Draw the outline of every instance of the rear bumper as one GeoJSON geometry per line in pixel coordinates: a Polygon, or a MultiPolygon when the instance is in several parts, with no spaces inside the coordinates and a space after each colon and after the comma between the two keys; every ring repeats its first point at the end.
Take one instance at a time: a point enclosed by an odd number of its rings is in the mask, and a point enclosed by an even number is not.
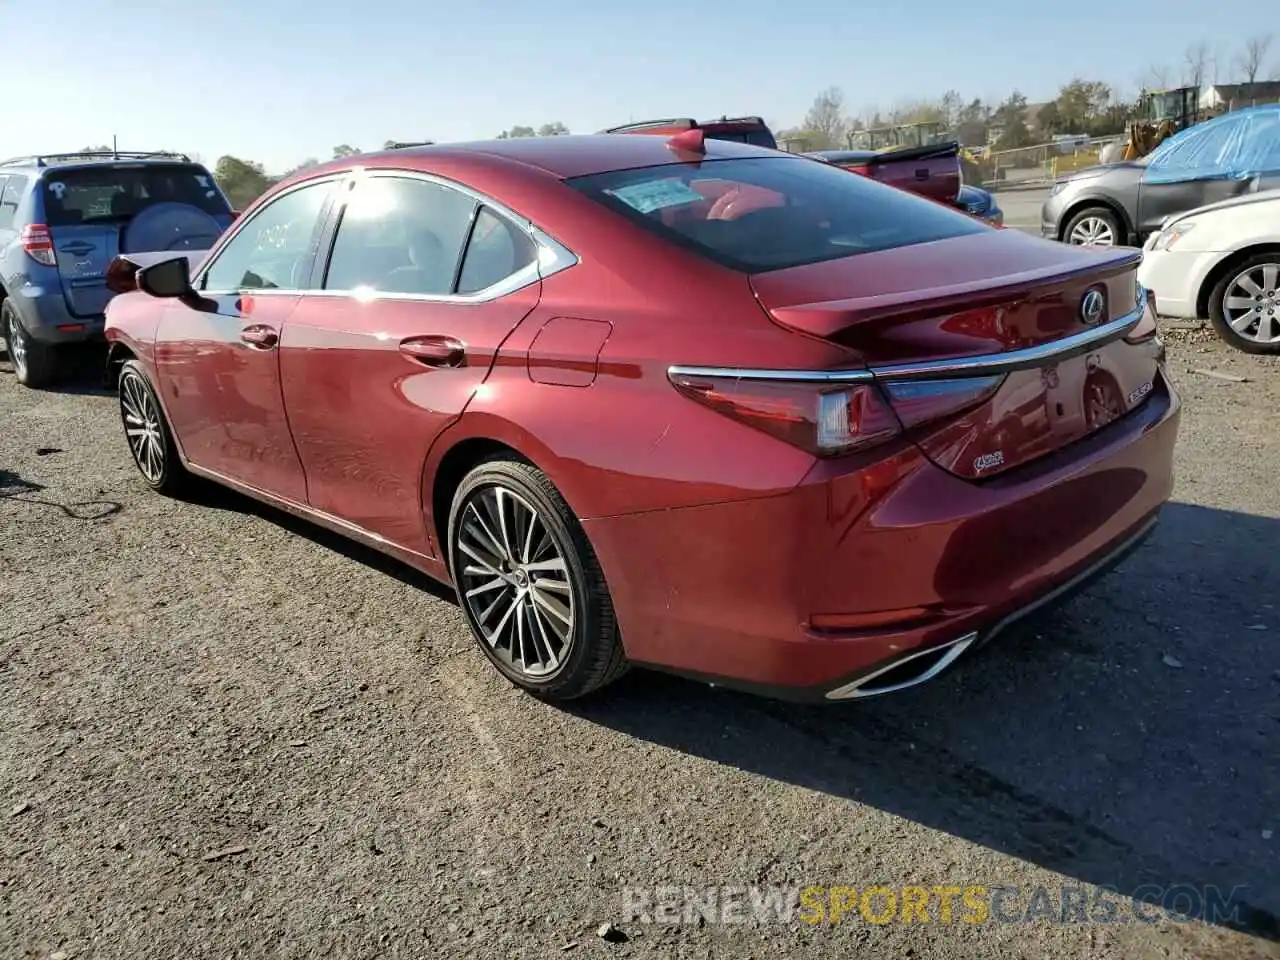
{"type": "Polygon", "coordinates": [[[822,700],[901,689],[944,669],[947,649],[971,650],[1020,617],[1079,588],[1112,566],[1145,537],[1172,490],[1172,461],[1180,413],[1177,395],[1162,375],[1148,402],[1126,418],[1063,450],[979,484],[948,475],[907,444],[858,469],[832,476],[815,476],[784,496],[584,521],[610,585],[628,656],[636,663],[785,699],[822,700]],[[885,669],[923,652],[915,666],[889,674],[885,669]]]}
{"type": "Polygon", "coordinates": [[[31,285],[19,288],[11,294],[10,298],[27,333],[34,339],[42,343],[51,344],[73,343],[104,340],[105,317],[101,315],[90,317],[76,317],[70,313],[60,289],[52,289],[31,285]]]}

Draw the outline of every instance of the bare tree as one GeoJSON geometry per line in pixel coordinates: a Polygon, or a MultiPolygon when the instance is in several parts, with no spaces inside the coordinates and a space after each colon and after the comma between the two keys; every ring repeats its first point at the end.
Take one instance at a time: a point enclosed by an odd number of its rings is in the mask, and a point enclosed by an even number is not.
{"type": "Polygon", "coordinates": [[[805,118],[804,127],[812,136],[817,145],[815,149],[826,149],[843,146],[847,129],[847,122],[844,112],[844,95],[841,89],[833,86],[824,91],[815,98],[805,118]]]}
{"type": "Polygon", "coordinates": [[[1209,70],[1210,62],[1210,50],[1207,42],[1202,40],[1188,46],[1184,54],[1183,79],[1183,85],[1194,87],[1198,89],[1203,87],[1209,70]]]}
{"type": "Polygon", "coordinates": [[[1238,62],[1238,67],[1252,94],[1252,88],[1263,68],[1272,40],[1272,34],[1254,36],[1246,40],[1244,48],[1238,62]]]}
{"type": "Polygon", "coordinates": [[[1170,71],[1166,65],[1154,64],[1147,68],[1146,72],[1142,75],[1139,81],[1140,86],[1156,90],[1168,88],[1170,71]]]}

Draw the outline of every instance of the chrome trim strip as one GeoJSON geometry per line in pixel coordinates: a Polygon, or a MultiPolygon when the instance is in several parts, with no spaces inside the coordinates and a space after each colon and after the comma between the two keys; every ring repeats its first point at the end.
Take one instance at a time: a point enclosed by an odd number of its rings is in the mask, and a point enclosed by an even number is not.
{"type": "Polygon", "coordinates": [[[803,382],[821,384],[836,384],[878,381],[950,379],[958,377],[1003,374],[1066,360],[1098,348],[1125,335],[1140,322],[1147,306],[1143,305],[1108,323],[1044,344],[1001,353],[951,359],[877,365],[865,369],[823,371],[773,369],[743,369],[705,366],[671,365],[667,371],[669,378],[674,376],[734,378],[748,380],[803,382]]]}
{"type": "Polygon", "coordinates": [[[943,672],[980,637],[976,630],[949,642],[912,653],[852,682],[825,694],[826,698],[832,700],[862,699],[901,691],[925,683],[943,672]],[[916,677],[895,684],[865,689],[877,677],[919,658],[936,654],[945,649],[945,654],[934,664],[916,677]]]}
{"type": "Polygon", "coordinates": [[[877,380],[921,380],[971,375],[1000,374],[1041,366],[1047,363],[1064,361],[1098,348],[1125,335],[1139,323],[1145,309],[1143,305],[1112,321],[1051,342],[1007,352],[973,357],[874,366],[869,368],[877,380]]]}

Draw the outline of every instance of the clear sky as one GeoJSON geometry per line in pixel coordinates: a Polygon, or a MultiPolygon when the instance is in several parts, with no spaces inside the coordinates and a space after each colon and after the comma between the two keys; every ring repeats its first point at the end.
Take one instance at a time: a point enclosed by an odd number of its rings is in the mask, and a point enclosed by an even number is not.
{"type": "MultiPolygon", "coordinates": [[[[375,150],[388,138],[452,140],[490,137],[513,125],[563,121],[575,132],[590,132],[617,123],[664,116],[758,114],[779,127],[797,123],[821,89],[839,85],[851,113],[957,90],[967,98],[1000,99],[1016,86],[1032,101],[1049,98],[1073,75],[1104,80],[1132,94],[1152,64],[1164,64],[1176,83],[1188,43],[1206,41],[1225,75],[1267,3],[1259,0],[1080,0],[1052,3],[1025,0],[865,2],[854,0],[648,0],[611,3],[607,0],[466,0],[441,5],[424,0],[212,0],[199,4],[157,0],[0,0],[0,156],[109,143],[115,133],[122,147],[184,149],[211,164],[224,152],[261,162],[277,173],[308,157],[327,159],[337,143],[375,150]]],[[[1278,39],[1266,75],[1280,68],[1278,39]]]]}

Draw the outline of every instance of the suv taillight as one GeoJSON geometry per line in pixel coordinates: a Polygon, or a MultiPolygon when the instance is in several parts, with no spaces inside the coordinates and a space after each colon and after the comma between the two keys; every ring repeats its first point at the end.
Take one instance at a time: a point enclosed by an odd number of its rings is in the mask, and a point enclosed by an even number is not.
{"type": "Polygon", "coordinates": [[[20,237],[20,242],[25,252],[38,263],[47,266],[56,266],[56,258],[50,233],[46,224],[32,224],[23,228],[20,237]]]}
{"type": "Polygon", "coordinates": [[[819,456],[838,455],[889,440],[902,432],[898,419],[875,385],[870,382],[841,385],[779,380],[756,380],[728,374],[691,373],[674,370],[668,374],[672,384],[683,394],[735,420],[761,430],[819,456]]]}

